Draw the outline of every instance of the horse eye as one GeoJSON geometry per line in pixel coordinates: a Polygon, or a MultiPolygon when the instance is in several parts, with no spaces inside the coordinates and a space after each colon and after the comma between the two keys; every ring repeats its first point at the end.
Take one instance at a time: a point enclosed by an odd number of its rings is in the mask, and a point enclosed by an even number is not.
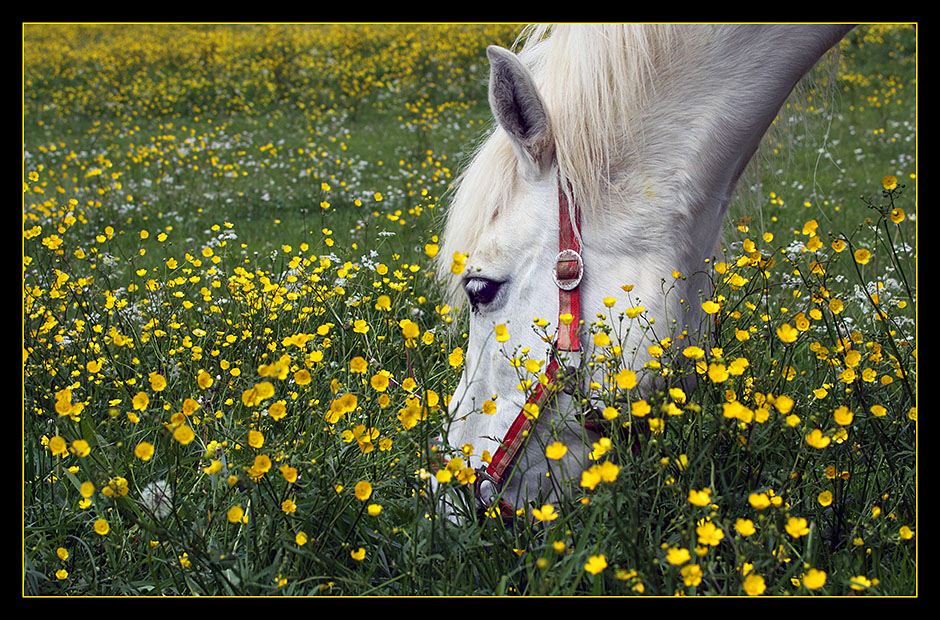
{"type": "Polygon", "coordinates": [[[472,277],[465,280],[463,286],[471,305],[472,309],[475,311],[481,306],[488,304],[497,296],[504,282],[497,281],[480,277],[472,277]]]}

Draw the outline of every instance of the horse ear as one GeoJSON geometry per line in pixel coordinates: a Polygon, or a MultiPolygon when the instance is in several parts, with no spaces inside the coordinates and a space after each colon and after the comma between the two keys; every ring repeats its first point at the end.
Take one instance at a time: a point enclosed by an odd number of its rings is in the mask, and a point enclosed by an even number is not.
{"type": "Polygon", "coordinates": [[[489,46],[487,50],[490,66],[489,100],[491,109],[497,121],[509,136],[518,156],[535,173],[545,173],[551,165],[554,152],[554,147],[548,114],[543,101],[529,73],[514,53],[497,46],[489,46]]]}

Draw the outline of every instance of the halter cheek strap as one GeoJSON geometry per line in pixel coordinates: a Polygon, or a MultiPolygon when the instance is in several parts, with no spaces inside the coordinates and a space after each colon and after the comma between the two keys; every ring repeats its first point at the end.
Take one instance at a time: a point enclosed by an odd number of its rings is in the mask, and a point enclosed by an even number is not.
{"type": "Polygon", "coordinates": [[[516,459],[535,420],[535,416],[554,393],[561,389],[559,382],[560,363],[557,352],[580,353],[580,284],[583,277],[584,267],[581,255],[580,224],[580,211],[578,207],[570,208],[567,195],[559,182],[559,252],[553,272],[553,278],[559,289],[559,325],[552,356],[544,375],[513,422],[487,466],[478,468],[474,491],[478,507],[488,509],[496,502],[502,516],[507,517],[514,513],[512,506],[499,496],[506,477],[516,459]]]}

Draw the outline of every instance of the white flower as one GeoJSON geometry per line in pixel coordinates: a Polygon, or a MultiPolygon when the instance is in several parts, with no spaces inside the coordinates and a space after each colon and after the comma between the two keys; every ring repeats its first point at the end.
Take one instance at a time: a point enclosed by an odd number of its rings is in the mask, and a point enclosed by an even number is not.
{"type": "Polygon", "coordinates": [[[172,511],[172,490],[164,480],[149,483],[142,491],[140,501],[144,508],[158,518],[161,519],[169,515],[172,511]]]}

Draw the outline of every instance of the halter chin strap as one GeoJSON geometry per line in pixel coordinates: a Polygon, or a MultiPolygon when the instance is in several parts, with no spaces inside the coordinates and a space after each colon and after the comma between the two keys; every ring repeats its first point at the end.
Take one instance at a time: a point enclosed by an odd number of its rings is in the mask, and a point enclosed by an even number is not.
{"type": "Polygon", "coordinates": [[[475,496],[479,508],[490,509],[496,503],[503,517],[513,516],[513,508],[508,502],[499,497],[506,477],[519,454],[538,413],[553,394],[562,389],[559,382],[564,371],[558,358],[558,352],[580,354],[580,319],[581,315],[580,286],[584,271],[583,261],[581,256],[580,211],[577,205],[569,205],[567,194],[559,181],[559,251],[553,271],[553,278],[559,289],[559,313],[558,330],[552,356],[544,374],[513,423],[486,467],[481,467],[476,471],[475,496]]]}

